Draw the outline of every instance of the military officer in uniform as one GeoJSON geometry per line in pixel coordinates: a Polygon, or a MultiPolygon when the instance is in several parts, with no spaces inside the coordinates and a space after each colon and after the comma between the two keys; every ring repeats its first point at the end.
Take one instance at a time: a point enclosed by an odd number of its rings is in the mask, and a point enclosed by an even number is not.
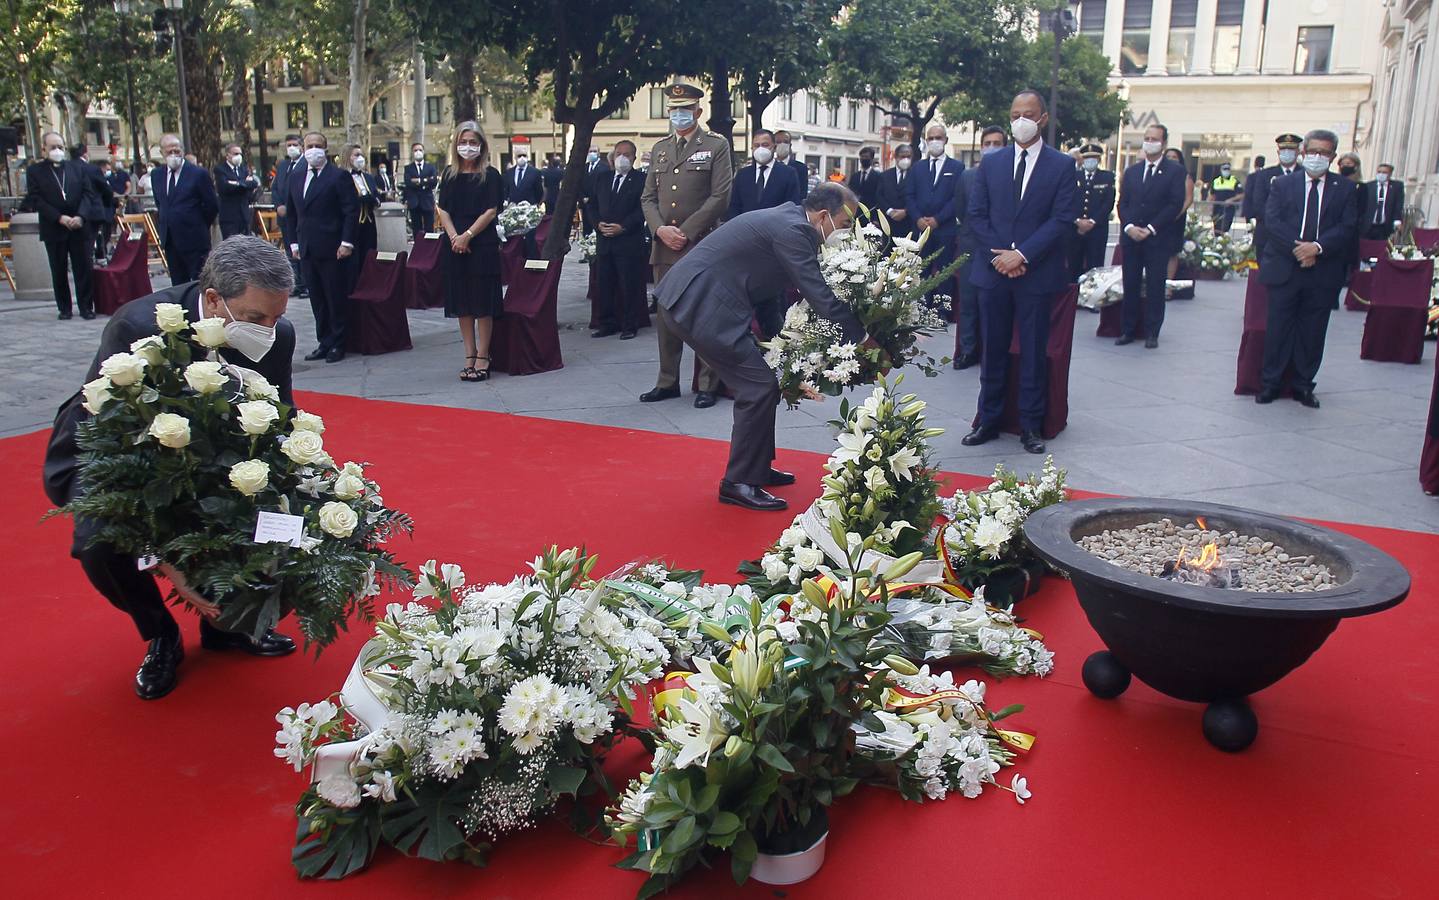
{"type": "Polygon", "coordinates": [[[1262,260],[1265,235],[1263,220],[1270,188],[1274,179],[1299,170],[1298,153],[1303,140],[1299,135],[1291,133],[1283,133],[1276,138],[1279,164],[1261,170],[1256,178],[1252,198],[1246,198],[1252,201],[1252,211],[1251,222],[1253,226],[1255,258],[1262,260]]]}
{"type": "Polygon", "coordinates": [[[1081,159],[1076,178],[1080,212],[1069,240],[1068,253],[1070,279],[1076,283],[1086,271],[1104,266],[1110,219],[1116,203],[1116,177],[1114,172],[1100,167],[1104,148],[1096,143],[1086,143],[1079,150],[1081,159]]]}
{"type": "MultiPolygon", "coordinates": [[[[657,297],[661,283],[673,265],[717,225],[727,211],[734,174],[731,149],[727,141],[699,127],[703,92],[693,85],[676,82],[663,89],[674,132],[653,147],[641,202],[646,221],[654,237],[651,255],[657,297]]],[[[683,342],[661,316],[656,323],[660,357],[660,371],[655,388],[639,396],[642,402],[653,402],[678,397],[683,342]]],[[[695,408],[714,407],[720,379],[712,368],[701,360],[695,408]]]]}

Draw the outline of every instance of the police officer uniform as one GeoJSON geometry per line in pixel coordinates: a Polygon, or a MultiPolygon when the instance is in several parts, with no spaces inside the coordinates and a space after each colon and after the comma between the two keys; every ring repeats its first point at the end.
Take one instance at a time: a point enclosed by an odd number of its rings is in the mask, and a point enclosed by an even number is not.
{"type": "MultiPolygon", "coordinates": [[[[1077,195],[1080,211],[1068,241],[1069,278],[1076,283],[1086,271],[1104,266],[1110,221],[1116,202],[1116,177],[1113,171],[1100,169],[1090,172],[1081,166],[1076,171],[1077,195]],[[1090,220],[1094,223],[1087,233],[1080,234],[1078,224],[1080,220],[1090,220]]],[[[1090,159],[1101,160],[1104,150],[1098,143],[1087,143],[1080,148],[1081,160],[1090,159]]]]}
{"type": "Polygon", "coordinates": [[[1253,244],[1257,260],[1262,258],[1265,235],[1263,217],[1271,185],[1274,179],[1300,170],[1298,159],[1298,153],[1303,141],[1299,135],[1291,133],[1283,133],[1276,138],[1276,143],[1280,156],[1280,163],[1261,170],[1256,181],[1252,202],[1253,244]],[[1286,151],[1292,152],[1293,156],[1292,161],[1285,163],[1286,151]]]}
{"type": "MultiPolygon", "coordinates": [[[[1215,203],[1213,218],[1213,229],[1215,233],[1227,233],[1231,228],[1236,208],[1232,202],[1241,194],[1240,183],[1237,177],[1233,175],[1231,170],[1227,175],[1223,171],[1212,180],[1209,187],[1209,199],[1215,203]]],[[[1229,163],[1222,164],[1227,168],[1229,163]]]]}
{"type": "MultiPolygon", "coordinates": [[[[732,153],[728,142],[696,125],[685,137],[674,133],[654,144],[641,202],[646,222],[654,237],[651,254],[656,290],[672,266],[714,228],[727,211],[734,172],[732,153]],[[658,238],[659,229],[665,226],[679,227],[688,240],[681,250],[672,250],[658,238]]],[[[679,372],[684,342],[660,319],[655,322],[660,354],[660,371],[655,388],[640,397],[645,403],[679,396],[679,372]]],[[[663,89],[668,109],[695,109],[704,96],[700,88],[684,83],[674,83],[663,89]]],[[[720,381],[714,371],[702,361],[695,405],[702,408],[713,405],[720,381]]]]}

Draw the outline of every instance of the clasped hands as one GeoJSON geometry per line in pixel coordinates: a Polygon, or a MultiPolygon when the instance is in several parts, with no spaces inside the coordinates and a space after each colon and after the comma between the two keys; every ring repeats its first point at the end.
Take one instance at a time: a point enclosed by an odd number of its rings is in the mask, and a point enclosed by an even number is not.
{"type": "Polygon", "coordinates": [[[597,230],[606,237],[615,237],[623,233],[624,229],[621,224],[601,222],[596,225],[597,230]]]}
{"type": "Polygon", "coordinates": [[[71,216],[61,215],[58,220],[59,224],[69,230],[77,230],[83,226],[84,220],[78,216],[71,216]]]}
{"type": "Polygon", "coordinates": [[[1125,227],[1125,233],[1133,240],[1137,242],[1141,242],[1148,239],[1152,233],[1146,228],[1132,224],[1125,227]]]}
{"type": "Polygon", "coordinates": [[[991,248],[991,253],[996,254],[990,262],[999,274],[1012,278],[1022,277],[1027,271],[1027,262],[1019,250],[1011,249],[991,248]]]}
{"type": "Polygon", "coordinates": [[[1309,268],[1314,266],[1322,251],[1321,246],[1315,242],[1296,241],[1292,253],[1302,268],[1309,268]]]}
{"type": "Polygon", "coordinates": [[[666,225],[657,229],[655,236],[669,249],[677,252],[684,249],[689,240],[682,230],[678,226],[666,225]]]}
{"type": "Polygon", "coordinates": [[[1078,234],[1083,235],[1087,234],[1094,228],[1095,224],[1094,220],[1085,218],[1075,219],[1078,234]]]}

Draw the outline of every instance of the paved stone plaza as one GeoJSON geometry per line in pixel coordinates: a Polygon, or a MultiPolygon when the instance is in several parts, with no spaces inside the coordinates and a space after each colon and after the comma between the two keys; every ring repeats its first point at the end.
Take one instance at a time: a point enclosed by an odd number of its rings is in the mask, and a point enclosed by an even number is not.
{"type": "MultiPolygon", "coordinates": [[[[1170,302],[1160,348],[1122,347],[1094,336],[1097,315],[1078,312],[1071,375],[1069,427],[1048,445],[1074,487],[1118,494],[1191,497],[1302,516],[1439,532],[1439,500],[1423,495],[1416,476],[1433,377],[1433,344],[1419,366],[1362,362],[1358,356],[1364,315],[1340,310],[1333,315],[1317,391],[1324,407],[1311,411],[1286,398],[1264,408],[1233,392],[1245,282],[1199,282],[1196,300],[1170,302]]],[[[689,397],[642,405],[636,396],[654,384],[658,354],[651,330],[630,341],[589,338],[584,268],[571,256],[562,282],[559,311],[566,368],[520,379],[499,374],[484,384],[460,383],[456,376],[463,362],[457,329],[437,309],[409,313],[414,351],[375,357],[351,356],[337,364],[295,362],[295,388],[404,402],[485,410],[727,440],[732,418],[727,400],[710,410],[695,410],[689,397]]],[[[78,386],[106,320],[57,322],[53,304],[20,302],[0,291],[0,321],[6,351],[0,355],[0,437],[48,427],[56,406],[78,386]]],[[[959,444],[976,407],[978,368],[929,379],[910,373],[905,384],[928,402],[931,422],[948,430],[933,442],[943,468],[984,475],[1000,462],[1030,472],[1042,459],[1023,452],[1010,434],[977,449],[959,444]]],[[[827,453],[833,447],[828,422],[838,400],[779,413],[779,446],[827,453]]],[[[290,307],[301,355],[315,345],[308,302],[295,300],[290,307]]],[[[948,353],[953,335],[936,338],[934,351],[948,353]]],[[[719,479],[719,470],[696,477],[719,479]]]]}

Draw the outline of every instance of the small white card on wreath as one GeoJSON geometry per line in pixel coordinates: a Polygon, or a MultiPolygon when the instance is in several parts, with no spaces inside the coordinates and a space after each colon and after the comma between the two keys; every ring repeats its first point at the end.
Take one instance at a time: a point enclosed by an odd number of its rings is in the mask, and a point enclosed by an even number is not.
{"type": "Polygon", "coordinates": [[[524,268],[527,270],[532,270],[543,271],[547,270],[549,264],[549,260],[533,259],[529,259],[525,261],[524,268]]]}
{"type": "Polygon", "coordinates": [[[160,560],[157,556],[151,555],[137,557],[137,570],[142,571],[152,569],[159,565],[160,560]]]}
{"type": "Polygon", "coordinates": [[[303,535],[304,518],[300,516],[264,511],[259,511],[254,536],[255,543],[287,543],[297,547],[300,543],[303,535]]]}

